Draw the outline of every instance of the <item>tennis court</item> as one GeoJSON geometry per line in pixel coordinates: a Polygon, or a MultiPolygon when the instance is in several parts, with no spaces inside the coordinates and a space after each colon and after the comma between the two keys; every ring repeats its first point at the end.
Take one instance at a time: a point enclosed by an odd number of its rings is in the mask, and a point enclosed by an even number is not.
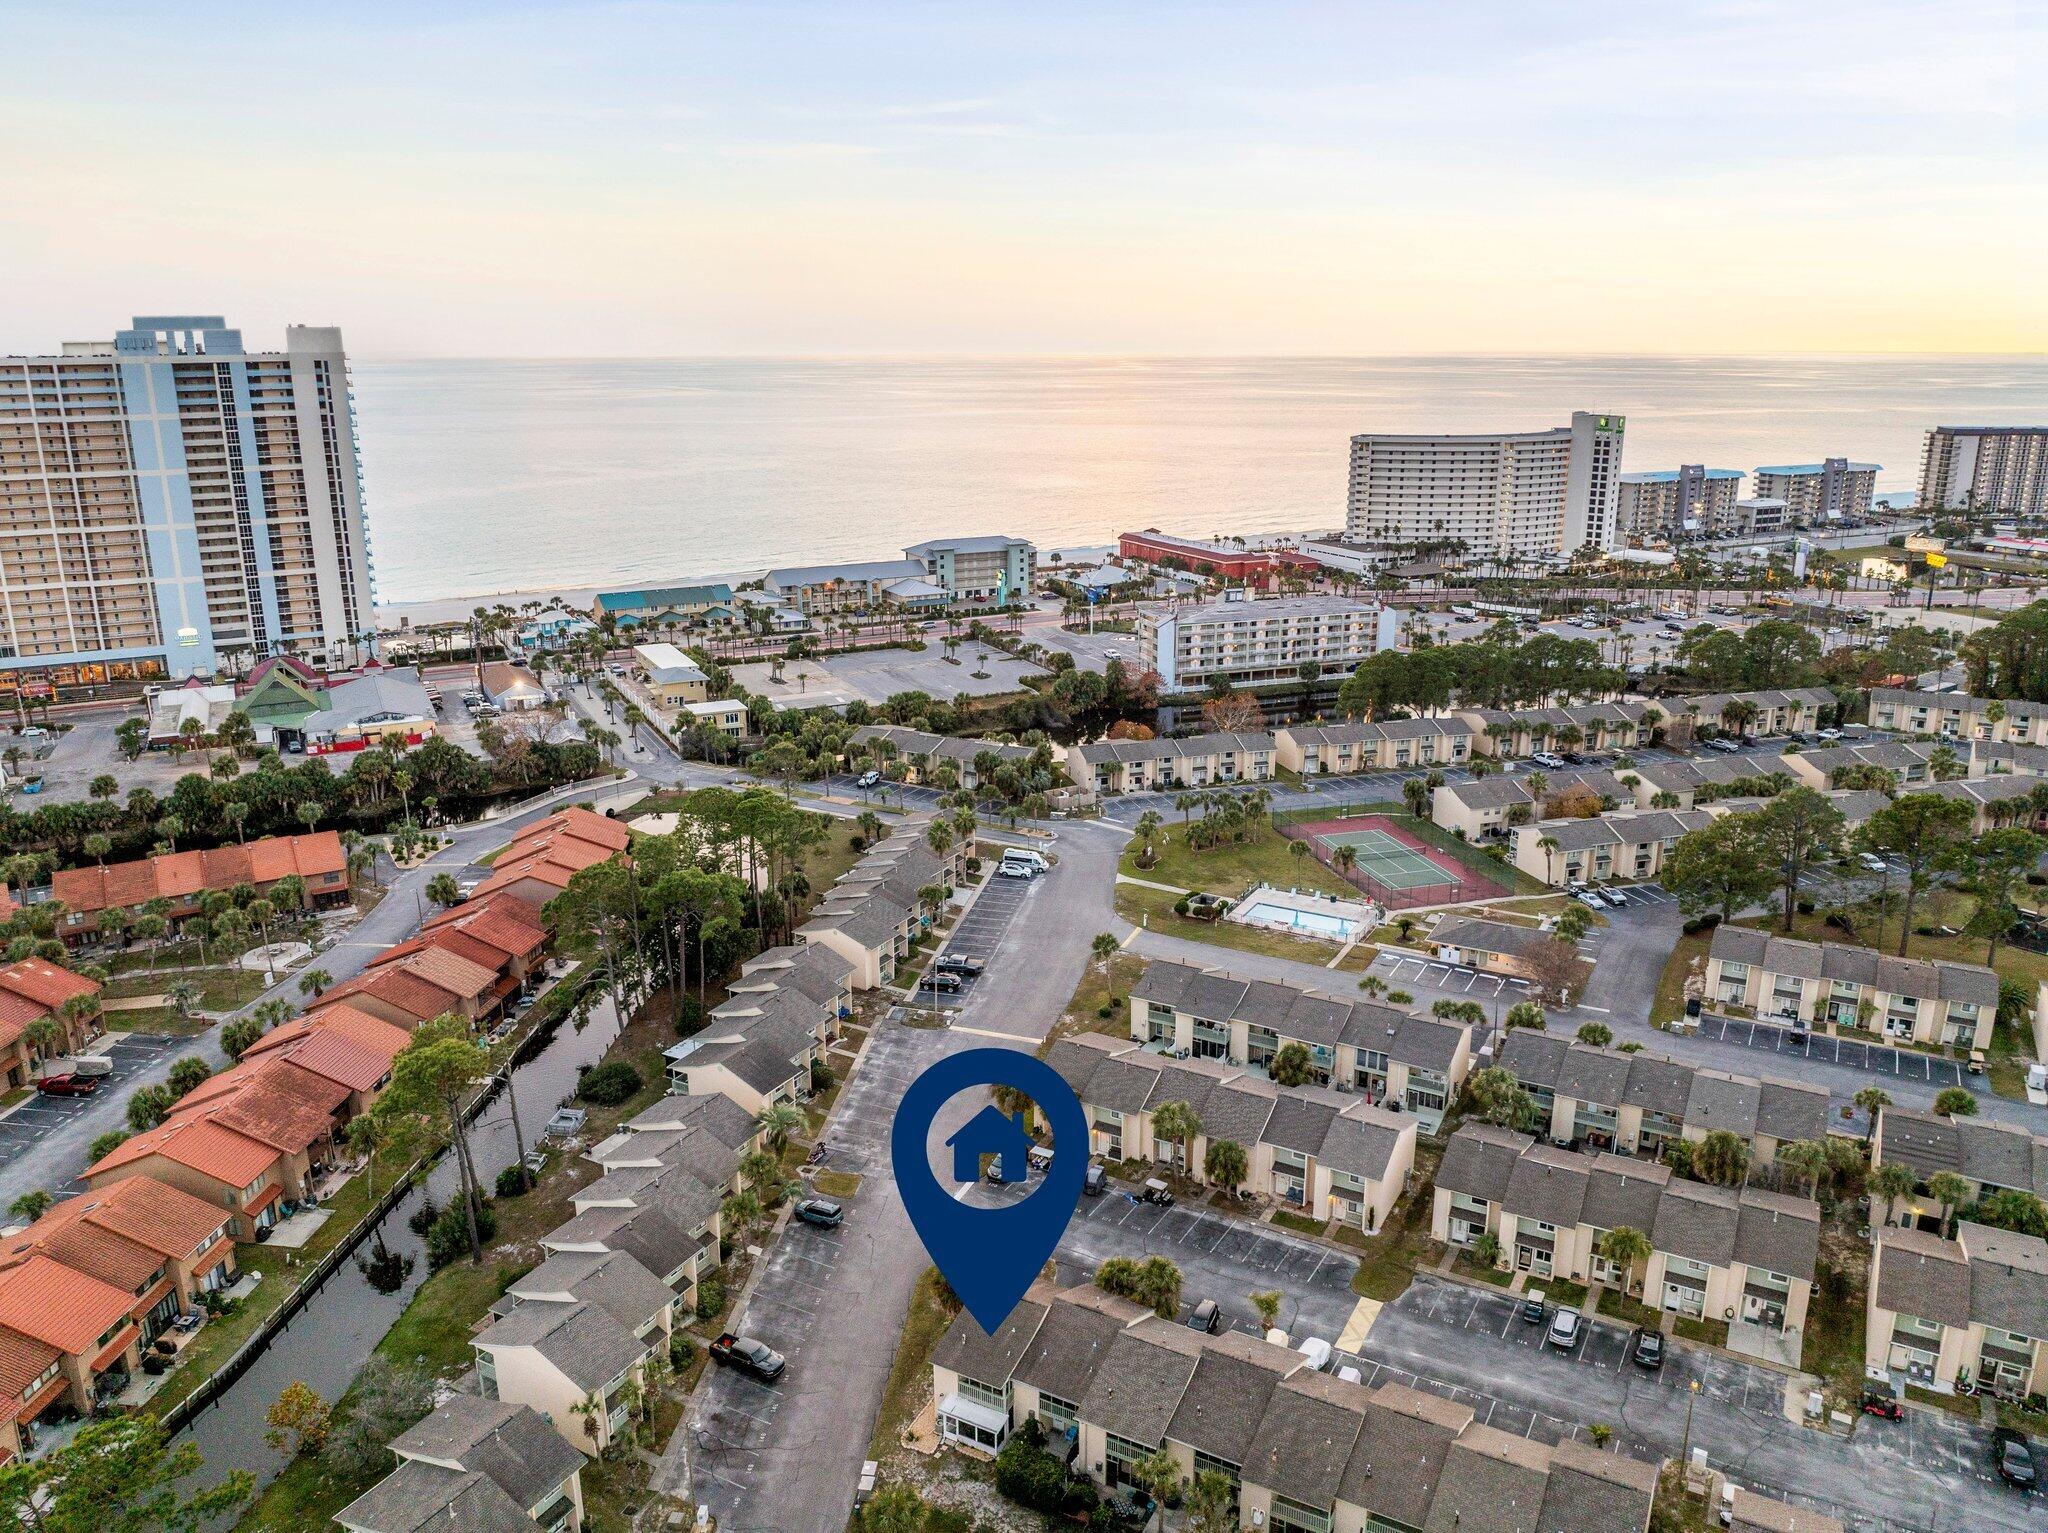
{"type": "Polygon", "coordinates": [[[1447,880],[1446,871],[1420,852],[1406,845],[1385,829],[1371,827],[1357,830],[1314,832],[1313,838],[1334,853],[1341,845],[1353,848],[1357,866],[1364,874],[1389,888],[1408,889],[1444,884],[1447,880]]]}
{"type": "Polygon", "coordinates": [[[1505,885],[1466,865],[1444,850],[1428,845],[1410,831],[1395,826],[1382,816],[1366,815],[1317,822],[1281,824],[1282,835],[1307,842],[1317,860],[1389,910],[1492,898],[1506,891],[1505,885]]]}

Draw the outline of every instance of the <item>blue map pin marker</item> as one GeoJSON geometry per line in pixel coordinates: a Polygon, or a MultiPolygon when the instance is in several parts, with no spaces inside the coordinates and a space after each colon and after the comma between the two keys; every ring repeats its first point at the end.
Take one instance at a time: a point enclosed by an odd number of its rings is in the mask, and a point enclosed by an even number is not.
{"type": "MultiPolygon", "coordinates": [[[[892,1124],[893,1173],[912,1222],[933,1262],[985,1332],[993,1334],[1013,1310],[1056,1247],[1077,1206],[1087,1172],[1089,1138],[1085,1114],[1071,1087],[1050,1067],[1030,1054],[1002,1048],[978,1048],[947,1056],[926,1069],[907,1089],[892,1124]],[[961,1201],[933,1175],[926,1148],[929,1132],[944,1104],[964,1089],[1000,1084],[1027,1094],[1051,1125],[1056,1151],[1038,1187],[1021,1202],[997,1208],[975,1207],[961,1201]]],[[[991,1105],[983,1108],[946,1142],[953,1181],[969,1185],[979,1180],[982,1155],[996,1154],[1005,1181],[1025,1182],[1031,1143],[1020,1117],[1008,1118],[991,1105]]]]}

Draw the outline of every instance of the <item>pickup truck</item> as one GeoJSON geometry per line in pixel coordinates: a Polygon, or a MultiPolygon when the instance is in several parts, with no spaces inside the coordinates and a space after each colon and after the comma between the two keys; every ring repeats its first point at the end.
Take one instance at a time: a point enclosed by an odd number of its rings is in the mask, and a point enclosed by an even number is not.
{"type": "Polygon", "coordinates": [[[775,1382],[787,1367],[785,1358],[760,1341],[725,1332],[709,1347],[711,1358],[722,1365],[739,1368],[763,1382],[775,1382]]]}
{"type": "Polygon", "coordinates": [[[55,1096],[89,1096],[95,1093],[100,1085],[100,1077],[90,1075],[66,1074],[47,1075],[38,1080],[37,1089],[40,1093],[55,1096]]]}

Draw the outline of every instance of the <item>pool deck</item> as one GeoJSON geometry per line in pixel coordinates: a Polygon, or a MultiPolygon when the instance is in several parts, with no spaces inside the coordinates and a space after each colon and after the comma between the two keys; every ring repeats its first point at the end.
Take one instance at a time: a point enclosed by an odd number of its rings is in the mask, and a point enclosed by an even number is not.
{"type": "Polygon", "coordinates": [[[1240,898],[1224,918],[1238,923],[1346,944],[1374,927],[1380,918],[1374,906],[1363,902],[1342,900],[1313,891],[1261,885],[1240,898]]]}

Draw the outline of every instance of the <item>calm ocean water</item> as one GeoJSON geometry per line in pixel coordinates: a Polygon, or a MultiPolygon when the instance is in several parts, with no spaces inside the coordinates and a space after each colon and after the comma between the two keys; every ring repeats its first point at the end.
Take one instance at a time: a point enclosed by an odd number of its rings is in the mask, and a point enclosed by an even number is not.
{"type": "Polygon", "coordinates": [[[903,546],[940,532],[1023,534],[1045,548],[1107,541],[1116,531],[1150,525],[1193,535],[1342,526],[1349,434],[1367,429],[1531,429],[1564,423],[1574,407],[1627,415],[1626,469],[1670,468],[1684,461],[1741,469],[1839,455],[1881,463],[1880,488],[1913,489],[1922,432],[1934,423],[2040,423],[2048,418],[2048,358],[1456,358],[1396,359],[1197,359],[482,361],[356,362],[354,372],[380,597],[386,604],[557,587],[652,583],[779,564],[896,556],[903,546]]]}

